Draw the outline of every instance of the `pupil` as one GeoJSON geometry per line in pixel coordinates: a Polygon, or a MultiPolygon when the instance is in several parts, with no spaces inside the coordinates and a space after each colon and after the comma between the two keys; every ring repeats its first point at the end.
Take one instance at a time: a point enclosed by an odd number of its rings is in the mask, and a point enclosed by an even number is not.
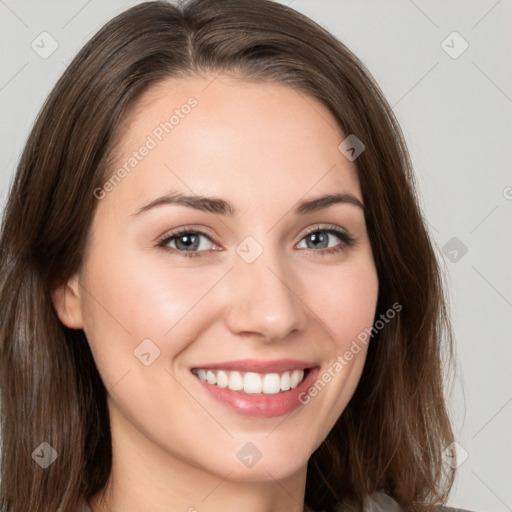
{"type": "Polygon", "coordinates": [[[321,244],[322,240],[321,239],[323,236],[324,240],[323,239],[324,243],[326,241],[326,237],[325,233],[314,233],[310,235],[310,238],[313,243],[317,247],[321,244]],[[315,239],[317,242],[320,241],[320,244],[315,244],[315,239]]]}
{"type": "Polygon", "coordinates": [[[177,240],[177,247],[179,248],[180,244],[185,248],[188,249],[192,248],[197,249],[198,245],[199,245],[198,240],[198,236],[196,235],[181,235],[177,240]],[[184,245],[180,242],[184,240],[186,240],[185,241],[184,245]],[[192,239],[195,237],[195,240],[192,239]]]}

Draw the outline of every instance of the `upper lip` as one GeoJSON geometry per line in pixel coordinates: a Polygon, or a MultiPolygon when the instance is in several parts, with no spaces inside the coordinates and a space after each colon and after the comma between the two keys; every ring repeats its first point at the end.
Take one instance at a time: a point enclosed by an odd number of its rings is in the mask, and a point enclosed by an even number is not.
{"type": "Polygon", "coordinates": [[[226,361],[217,363],[194,366],[192,369],[240,371],[259,373],[277,373],[295,370],[298,369],[309,369],[317,366],[315,362],[291,359],[267,360],[245,359],[239,360],[226,361]]]}

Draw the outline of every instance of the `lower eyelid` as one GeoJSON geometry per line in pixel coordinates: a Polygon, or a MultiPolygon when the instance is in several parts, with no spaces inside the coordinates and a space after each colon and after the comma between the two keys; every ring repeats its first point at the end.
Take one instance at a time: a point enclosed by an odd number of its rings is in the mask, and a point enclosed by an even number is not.
{"type": "Polygon", "coordinates": [[[181,231],[177,233],[166,235],[159,241],[158,246],[175,252],[184,253],[197,253],[208,252],[206,251],[184,251],[172,248],[167,247],[167,245],[183,236],[192,234],[201,236],[209,240],[213,245],[217,245],[213,239],[207,234],[199,231],[190,230],[188,231],[181,231]]]}
{"type": "Polygon", "coordinates": [[[339,239],[339,244],[333,247],[330,247],[319,250],[312,249],[306,248],[306,250],[319,253],[327,253],[336,251],[338,249],[342,250],[349,247],[355,243],[357,240],[344,231],[333,229],[321,228],[323,229],[316,229],[305,234],[302,238],[300,243],[309,235],[321,232],[327,233],[334,236],[339,239]]]}
{"type": "MultiPolygon", "coordinates": [[[[308,248],[304,248],[310,252],[322,254],[327,254],[348,248],[354,244],[356,240],[343,230],[329,227],[323,227],[319,226],[305,233],[302,237],[299,243],[300,243],[309,235],[320,232],[324,232],[335,236],[341,242],[336,246],[317,250],[308,248]]],[[[166,236],[159,242],[158,246],[173,253],[177,253],[186,257],[201,256],[202,253],[214,251],[219,253],[218,249],[195,251],[185,251],[168,247],[167,245],[181,236],[192,234],[199,235],[207,239],[215,246],[217,246],[216,242],[206,233],[196,230],[181,230],[176,233],[166,236]]]]}

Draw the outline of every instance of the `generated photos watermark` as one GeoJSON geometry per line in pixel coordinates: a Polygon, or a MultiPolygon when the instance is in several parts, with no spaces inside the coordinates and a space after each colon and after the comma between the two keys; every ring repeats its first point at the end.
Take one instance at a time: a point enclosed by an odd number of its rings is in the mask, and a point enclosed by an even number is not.
{"type": "Polygon", "coordinates": [[[317,394],[325,388],[327,384],[333,380],[354,357],[362,350],[362,346],[367,346],[370,339],[381,330],[396,316],[397,312],[401,311],[402,305],[396,302],[385,313],[381,314],[379,320],[376,320],[371,328],[366,328],[353,340],[349,348],[343,354],[338,356],[334,363],[318,377],[316,381],[307,390],[300,393],[298,397],[299,401],[304,405],[309,403],[313,397],[317,396],[317,394]]]}
{"type": "Polygon", "coordinates": [[[107,194],[115,189],[137,166],[146,156],[164,140],[165,136],[171,133],[191,112],[198,104],[197,98],[189,97],[186,103],[175,109],[173,114],[169,118],[169,119],[158,124],[146,138],[144,144],[134,151],[132,155],[124,163],[102,186],[95,189],[94,194],[96,199],[101,200],[105,198],[107,194]]]}

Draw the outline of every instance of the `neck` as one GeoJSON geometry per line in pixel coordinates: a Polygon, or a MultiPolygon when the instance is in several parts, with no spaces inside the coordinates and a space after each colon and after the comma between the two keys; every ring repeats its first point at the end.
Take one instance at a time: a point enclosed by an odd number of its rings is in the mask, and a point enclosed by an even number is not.
{"type": "Polygon", "coordinates": [[[261,478],[250,480],[230,480],[230,470],[223,474],[215,474],[170,454],[143,435],[116,411],[111,409],[112,450],[113,454],[111,474],[107,486],[90,501],[91,512],[139,512],[146,509],[155,512],[214,512],[220,510],[225,512],[304,512],[304,498],[307,466],[283,479],[275,480],[267,470],[261,478]]]}

